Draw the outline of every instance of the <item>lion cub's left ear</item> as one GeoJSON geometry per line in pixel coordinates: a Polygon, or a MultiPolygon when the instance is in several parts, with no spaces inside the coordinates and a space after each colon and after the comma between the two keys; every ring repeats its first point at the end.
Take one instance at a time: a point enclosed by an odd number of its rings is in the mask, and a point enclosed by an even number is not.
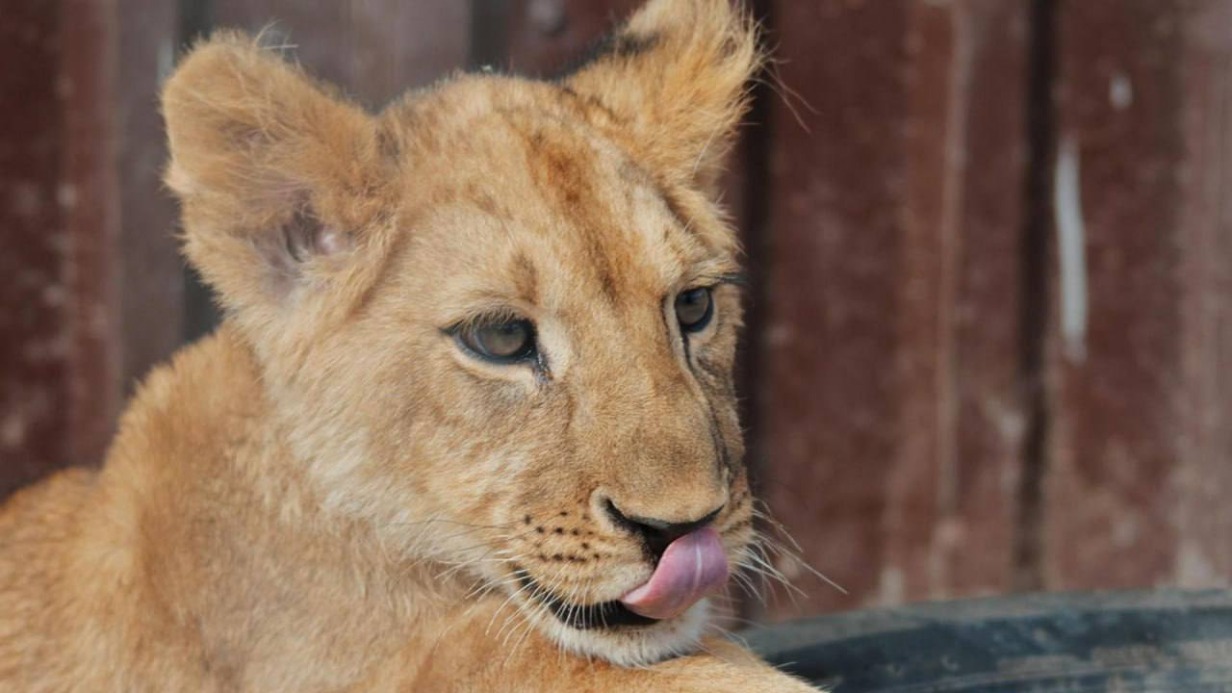
{"type": "Polygon", "coordinates": [[[566,84],[576,92],[596,99],[629,125],[638,141],[644,145],[644,157],[663,175],[671,176],[681,183],[712,191],[736,128],[748,107],[748,82],[761,63],[754,24],[746,13],[734,7],[731,0],[651,0],[603,45],[596,57],[567,79],[566,84]]]}
{"type": "Polygon", "coordinates": [[[186,254],[241,323],[281,331],[285,314],[331,305],[317,289],[330,287],[332,296],[359,292],[358,254],[373,243],[374,222],[381,207],[377,195],[384,172],[376,124],[363,110],[338,98],[290,64],[243,35],[222,33],[195,47],[169,79],[161,96],[172,158],[165,180],[182,202],[186,254]],[[314,301],[299,300],[312,294],[314,301]]]}

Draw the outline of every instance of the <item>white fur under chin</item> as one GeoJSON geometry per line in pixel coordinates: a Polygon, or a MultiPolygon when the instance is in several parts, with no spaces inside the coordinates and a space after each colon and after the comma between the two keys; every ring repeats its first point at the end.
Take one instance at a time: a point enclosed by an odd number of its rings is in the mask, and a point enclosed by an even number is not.
{"type": "Polygon", "coordinates": [[[538,619],[551,639],[567,651],[585,657],[602,659],[622,667],[642,667],[697,650],[704,630],[710,619],[709,601],[703,599],[677,618],[647,627],[630,627],[611,630],[580,630],[569,627],[549,615],[541,614],[538,619]]]}

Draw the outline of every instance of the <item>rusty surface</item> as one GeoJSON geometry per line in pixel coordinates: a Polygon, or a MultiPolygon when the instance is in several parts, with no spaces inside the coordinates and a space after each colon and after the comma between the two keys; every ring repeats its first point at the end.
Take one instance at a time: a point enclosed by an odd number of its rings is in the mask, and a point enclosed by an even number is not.
{"type": "Polygon", "coordinates": [[[467,63],[470,26],[470,3],[453,0],[418,0],[414,3],[397,0],[258,0],[214,0],[213,17],[217,27],[240,28],[253,33],[264,33],[267,45],[287,47],[312,73],[337,85],[369,107],[377,109],[407,89],[424,85],[467,63]]]}
{"type": "Polygon", "coordinates": [[[1060,589],[1111,588],[1165,584],[1228,584],[1230,512],[1226,500],[1228,475],[1228,264],[1227,204],[1229,9],[1218,2],[1065,3],[1058,17],[1060,33],[1058,195],[1077,222],[1057,226],[1078,238],[1086,258],[1061,249],[1057,256],[1058,317],[1053,330],[1051,456],[1046,491],[1044,546],[1047,586],[1060,589]],[[1066,185],[1062,167],[1068,162],[1079,169],[1073,185],[1066,185]]]}
{"type": "MultiPolygon", "coordinates": [[[[765,296],[760,395],[766,487],[773,511],[799,541],[809,562],[851,591],[849,598],[794,570],[812,598],[801,606],[805,612],[1004,590],[1011,579],[1015,503],[1022,427],[1017,364],[1019,267],[1016,260],[1024,204],[1026,31],[1022,3],[784,2],[773,4],[773,38],[782,56],[781,77],[809,106],[775,103],[771,113],[772,143],[765,296]]],[[[798,607],[783,603],[771,609],[774,616],[797,615],[798,607]]]]}

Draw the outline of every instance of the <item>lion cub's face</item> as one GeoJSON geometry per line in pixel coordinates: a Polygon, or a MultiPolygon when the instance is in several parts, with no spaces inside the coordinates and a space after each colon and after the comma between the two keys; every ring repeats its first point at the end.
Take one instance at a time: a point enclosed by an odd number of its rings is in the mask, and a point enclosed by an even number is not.
{"type": "Polygon", "coordinates": [[[183,199],[189,254],[220,292],[259,355],[287,439],[330,510],[367,520],[408,560],[431,558],[509,599],[509,608],[568,647],[623,663],[649,662],[694,643],[705,618],[705,602],[660,619],[634,613],[620,599],[647,580],[674,539],[714,530],[731,563],[739,563],[752,531],[731,371],[740,312],[734,239],[706,195],[742,105],[742,86],[756,59],[749,30],[722,0],[654,3],[633,19],[608,52],[564,82],[549,84],[498,77],[463,77],[370,117],[326,95],[295,71],[235,39],[216,40],[195,52],[173,79],[164,97],[174,157],[168,180],[183,199]]]}
{"type": "MultiPolygon", "coordinates": [[[[730,238],[703,204],[687,207],[609,137],[581,120],[546,117],[542,106],[530,100],[523,106],[485,110],[473,119],[447,117],[435,131],[434,181],[405,178],[405,197],[434,201],[404,212],[405,243],[344,341],[349,349],[377,350],[384,355],[347,378],[399,391],[355,423],[380,433],[368,453],[384,461],[381,483],[403,489],[415,519],[440,518],[429,541],[442,560],[473,561],[476,571],[518,593],[517,603],[572,642],[647,638],[646,625],[614,602],[647,579],[665,545],[653,545],[656,532],[630,526],[629,518],[684,525],[710,518],[735,556],[749,537],[750,522],[731,372],[740,309],[730,238]]],[[[545,91],[541,95],[566,113],[573,98],[545,91]]],[[[476,85],[480,99],[503,93],[502,85],[476,85]]],[[[476,94],[455,95],[468,103],[476,94]]]]}

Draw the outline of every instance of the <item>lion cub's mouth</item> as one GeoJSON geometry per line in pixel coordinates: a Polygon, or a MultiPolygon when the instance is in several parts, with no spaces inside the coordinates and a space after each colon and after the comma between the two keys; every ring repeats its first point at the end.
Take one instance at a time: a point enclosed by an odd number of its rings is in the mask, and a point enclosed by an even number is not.
{"type": "Polygon", "coordinates": [[[548,609],[557,620],[569,627],[580,630],[606,629],[633,626],[646,626],[656,624],[658,620],[634,613],[618,600],[586,605],[570,603],[549,591],[533,579],[526,570],[518,568],[516,572],[517,578],[523,590],[548,609]]]}
{"type": "Polygon", "coordinates": [[[672,541],[658,558],[652,575],[646,583],[624,595],[621,599],[590,605],[572,604],[562,599],[534,580],[526,570],[518,569],[517,576],[523,590],[527,591],[565,625],[581,630],[627,626],[643,626],[677,617],[710,594],[722,588],[728,577],[729,567],[720,536],[713,528],[708,527],[691,532],[672,541]]]}

